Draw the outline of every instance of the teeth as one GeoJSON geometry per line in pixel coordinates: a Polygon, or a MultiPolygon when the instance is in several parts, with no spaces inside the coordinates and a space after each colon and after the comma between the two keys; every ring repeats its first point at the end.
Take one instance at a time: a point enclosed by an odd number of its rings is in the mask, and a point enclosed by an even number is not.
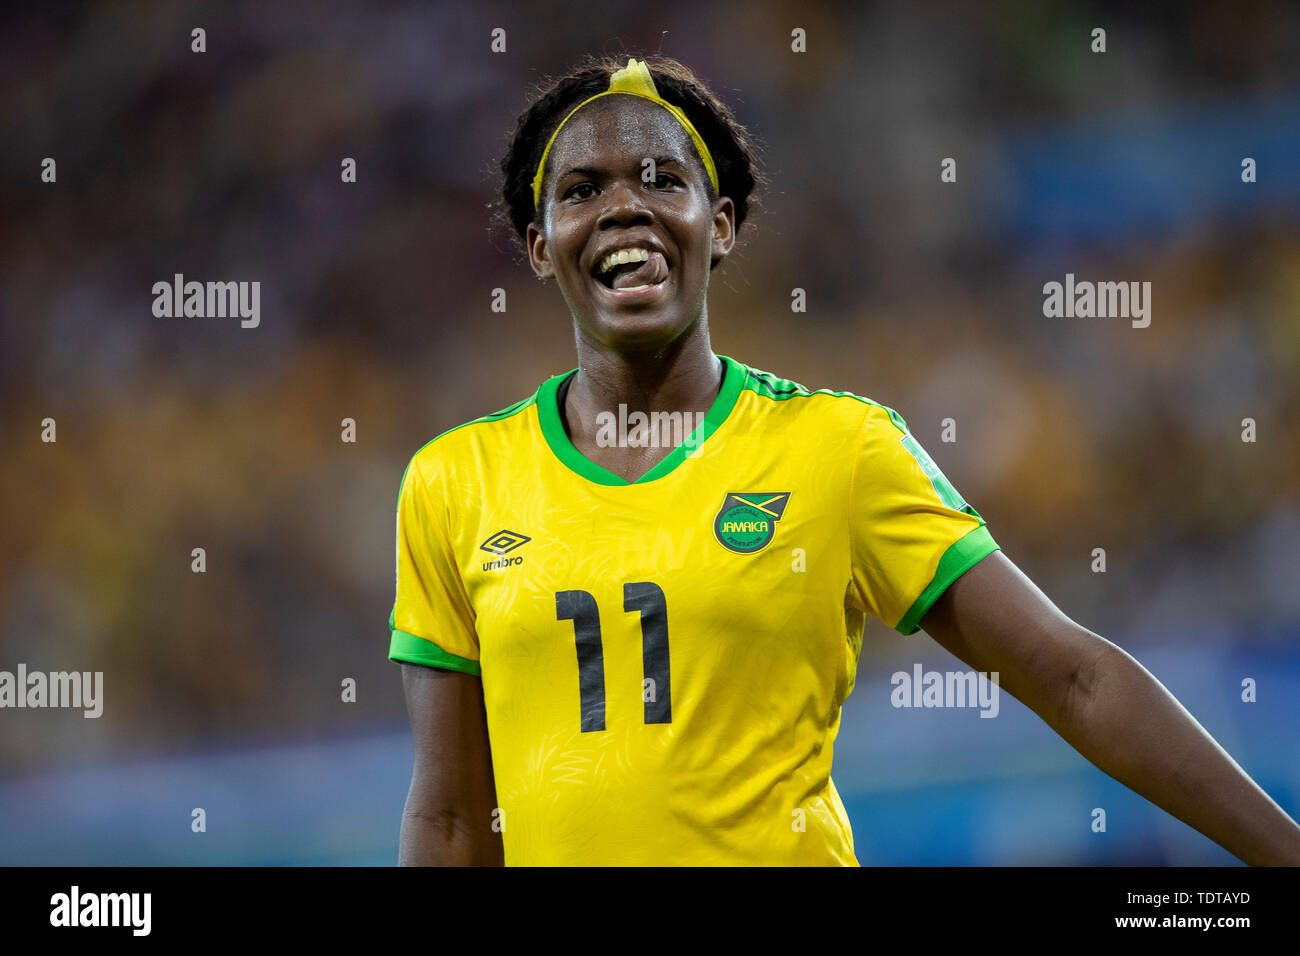
{"type": "Polygon", "coordinates": [[[620,250],[610,254],[600,261],[597,270],[598,274],[606,273],[618,265],[634,262],[643,262],[649,260],[650,251],[640,247],[620,250]]]}

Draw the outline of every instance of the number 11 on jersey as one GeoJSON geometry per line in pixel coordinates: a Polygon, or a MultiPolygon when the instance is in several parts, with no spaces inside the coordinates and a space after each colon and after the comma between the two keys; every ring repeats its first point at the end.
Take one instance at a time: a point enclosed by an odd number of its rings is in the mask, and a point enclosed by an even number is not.
{"type": "MultiPolygon", "coordinates": [[[[661,588],[650,581],[624,584],[624,612],[641,612],[645,723],[671,723],[671,697],[669,647],[665,597],[661,588]]],[[[556,592],[557,620],[573,620],[579,676],[581,732],[605,731],[605,690],[602,643],[598,608],[593,595],[580,589],[556,592]]]]}

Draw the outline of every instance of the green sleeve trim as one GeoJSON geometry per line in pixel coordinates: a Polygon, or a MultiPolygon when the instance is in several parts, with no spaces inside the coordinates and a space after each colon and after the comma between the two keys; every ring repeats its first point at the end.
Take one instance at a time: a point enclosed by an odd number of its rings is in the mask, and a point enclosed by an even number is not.
{"type": "Polygon", "coordinates": [[[394,629],[391,637],[389,661],[412,663],[425,666],[457,671],[481,677],[480,665],[478,661],[452,655],[428,640],[394,629]]]}
{"type": "Polygon", "coordinates": [[[981,524],[949,547],[940,560],[933,579],[896,626],[896,630],[905,635],[911,635],[919,630],[920,621],[942,594],[962,575],[989,554],[1000,549],[985,526],[981,524]]]}

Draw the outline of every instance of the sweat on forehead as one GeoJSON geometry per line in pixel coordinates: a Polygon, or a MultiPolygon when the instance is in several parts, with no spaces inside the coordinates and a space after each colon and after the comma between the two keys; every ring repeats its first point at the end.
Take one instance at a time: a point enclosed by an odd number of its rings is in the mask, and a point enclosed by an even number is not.
{"type": "Polygon", "coordinates": [[[638,165],[647,157],[673,157],[688,165],[700,178],[706,192],[710,189],[708,175],[688,133],[667,110],[655,103],[635,96],[615,94],[594,101],[584,106],[568,120],[552,145],[545,170],[545,184],[552,184],[555,176],[562,175],[571,168],[597,165],[597,154],[608,148],[622,154],[622,161],[630,157],[638,165]]]}

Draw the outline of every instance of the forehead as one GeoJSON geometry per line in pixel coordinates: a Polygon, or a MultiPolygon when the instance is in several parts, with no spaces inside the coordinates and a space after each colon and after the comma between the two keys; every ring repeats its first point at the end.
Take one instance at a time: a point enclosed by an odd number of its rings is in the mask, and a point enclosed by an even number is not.
{"type": "Polygon", "coordinates": [[[667,110],[653,102],[632,95],[614,94],[600,98],[583,107],[567,121],[552,145],[547,164],[547,175],[558,175],[575,166],[638,164],[647,156],[670,155],[689,165],[696,160],[694,147],[687,132],[667,110]]]}

